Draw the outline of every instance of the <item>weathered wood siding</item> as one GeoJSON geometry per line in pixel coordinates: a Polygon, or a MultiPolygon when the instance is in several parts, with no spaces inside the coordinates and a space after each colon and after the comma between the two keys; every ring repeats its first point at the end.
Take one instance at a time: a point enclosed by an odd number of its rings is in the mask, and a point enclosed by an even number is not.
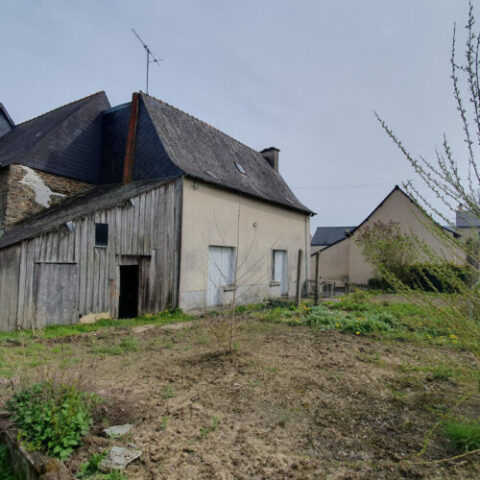
{"type": "Polygon", "coordinates": [[[139,264],[139,314],[158,311],[178,305],[178,286],[182,197],[182,178],[131,198],[132,201],[107,210],[100,210],[75,220],[75,230],[70,232],[64,225],[53,232],[47,233],[0,251],[0,330],[6,331],[18,328],[40,328],[57,323],[75,323],[82,315],[107,312],[114,318],[118,316],[118,305],[120,281],[120,265],[139,264]],[[108,247],[95,247],[95,223],[107,223],[109,227],[108,247]]]}

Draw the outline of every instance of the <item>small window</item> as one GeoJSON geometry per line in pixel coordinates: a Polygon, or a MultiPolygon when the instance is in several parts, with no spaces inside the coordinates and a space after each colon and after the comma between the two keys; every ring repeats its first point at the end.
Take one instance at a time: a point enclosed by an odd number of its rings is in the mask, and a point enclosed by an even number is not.
{"type": "Polygon", "coordinates": [[[99,223],[95,223],[95,246],[104,247],[108,245],[108,224],[99,223]]]}
{"type": "Polygon", "coordinates": [[[244,175],[246,175],[246,172],[244,168],[240,163],[234,162],[234,163],[236,167],[240,172],[241,173],[244,175]]]}

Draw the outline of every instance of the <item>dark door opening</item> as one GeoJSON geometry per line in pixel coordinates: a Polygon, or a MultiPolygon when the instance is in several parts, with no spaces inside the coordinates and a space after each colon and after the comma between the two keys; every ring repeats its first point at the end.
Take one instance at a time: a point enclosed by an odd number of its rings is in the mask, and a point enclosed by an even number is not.
{"type": "Polygon", "coordinates": [[[120,266],[120,287],[119,310],[119,318],[133,318],[138,316],[139,279],[139,265],[129,265],[127,266],[120,266]]]}

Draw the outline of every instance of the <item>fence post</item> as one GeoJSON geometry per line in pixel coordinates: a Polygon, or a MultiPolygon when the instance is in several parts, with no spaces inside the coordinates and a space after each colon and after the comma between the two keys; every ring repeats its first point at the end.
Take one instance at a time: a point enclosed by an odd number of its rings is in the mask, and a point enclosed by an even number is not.
{"type": "Polygon", "coordinates": [[[298,253],[297,268],[297,273],[296,294],[296,304],[297,308],[300,304],[301,290],[301,277],[302,259],[303,253],[302,249],[299,249],[298,253]]]}
{"type": "Polygon", "coordinates": [[[315,276],[314,297],[314,305],[317,306],[319,302],[319,253],[316,253],[315,270],[315,276]]]}

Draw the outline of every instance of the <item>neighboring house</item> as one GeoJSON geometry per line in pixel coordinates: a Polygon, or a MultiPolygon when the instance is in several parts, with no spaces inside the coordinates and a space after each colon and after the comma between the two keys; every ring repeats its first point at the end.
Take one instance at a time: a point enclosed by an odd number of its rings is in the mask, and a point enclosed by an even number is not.
{"type": "MultiPolygon", "coordinates": [[[[365,286],[373,275],[372,267],[363,255],[356,241],[364,229],[379,221],[384,223],[395,222],[407,234],[416,236],[419,240],[425,242],[435,253],[449,261],[462,261],[461,253],[444,244],[440,236],[435,233],[435,227],[439,227],[433,221],[411,198],[397,186],[386,196],[386,197],[360,225],[354,228],[348,227],[339,227],[337,240],[312,254],[311,261],[311,278],[314,279],[315,271],[315,256],[319,254],[319,275],[322,281],[334,281],[340,283],[351,283],[365,286]]],[[[449,235],[456,236],[455,232],[445,228],[449,235]]],[[[318,237],[321,238],[324,227],[320,227],[318,237]]]]}
{"type": "Polygon", "coordinates": [[[480,241],[480,220],[472,211],[464,210],[461,204],[459,208],[456,212],[456,230],[462,237],[466,239],[473,238],[480,241]]]}
{"type": "Polygon", "coordinates": [[[311,242],[311,255],[322,249],[344,238],[352,231],[356,228],[352,226],[346,227],[334,227],[331,226],[327,227],[318,227],[316,230],[311,242]]]}
{"type": "Polygon", "coordinates": [[[105,317],[129,317],[176,307],[190,310],[229,304],[235,294],[238,304],[260,301],[267,298],[293,295],[296,287],[296,265],[299,249],[304,253],[301,282],[309,277],[310,240],[309,221],[312,212],[298,201],[278,171],[278,149],[272,148],[257,152],[207,124],[167,104],[142,93],[134,94],[130,103],[111,108],[105,95],[101,92],[16,126],[11,123],[0,138],[0,188],[7,193],[0,207],[0,220],[5,232],[0,238],[0,329],[33,328],[105,317]]]}

